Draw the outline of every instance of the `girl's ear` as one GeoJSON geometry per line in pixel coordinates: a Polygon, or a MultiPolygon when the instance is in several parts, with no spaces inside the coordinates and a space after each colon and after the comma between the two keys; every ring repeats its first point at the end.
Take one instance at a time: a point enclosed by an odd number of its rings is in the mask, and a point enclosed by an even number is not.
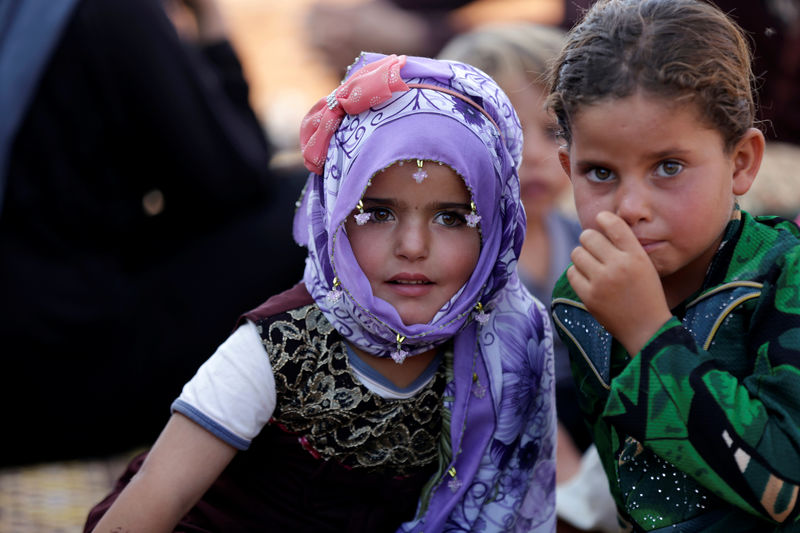
{"type": "Polygon", "coordinates": [[[563,169],[570,179],[571,181],[571,168],[568,148],[564,146],[560,146],[558,149],[558,154],[559,160],[563,169]]]}
{"type": "Polygon", "coordinates": [[[732,161],[734,165],[733,172],[733,193],[736,195],[743,195],[749,190],[755,179],[761,164],[765,148],[765,140],[762,132],[755,128],[750,128],[736,145],[733,150],[732,155],[732,161]]]}

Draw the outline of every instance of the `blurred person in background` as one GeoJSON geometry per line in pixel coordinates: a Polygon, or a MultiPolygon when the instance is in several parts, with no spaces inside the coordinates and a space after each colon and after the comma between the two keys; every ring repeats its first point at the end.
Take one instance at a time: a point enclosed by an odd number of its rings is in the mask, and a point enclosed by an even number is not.
{"type": "Polygon", "coordinates": [[[249,105],[248,86],[214,0],[184,0],[197,42],[182,42],[159,0],[8,0],[0,8],[0,307],[0,354],[4,366],[0,391],[6,437],[3,465],[113,453],[150,443],[170,414],[166,406],[207,355],[231,331],[240,312],[301,278],[304,253],[291,241],[291,218],[302,181],[270,170],[271,147],[249,105]]]}
{"type": "MultiPolygon", "coordinates": [[[[571,191],[569,179],[558,160],[555,119],[545,110],[547,64],[558,55],[566,35],[561,29],[525,22],[488,25],[460,34],[446,44],[439,54],[439,58],[466,62],[479,68],[495,79],[508,96],[521,122],[524,142],[522,163],[519,171],[521,199],[527,216],[526,235],[518,264],[519,277],[534,296],[549,307],[555,282],[570,263],[570,253],[579,243],[580,225],[570,210],[560,208],[571,191]]],[[[566,346],[554,335],[557,416],[559,420],[557,456],[557,489],[556,506],[559,517],[558,531],[617,530],[615,507],[608,488],[608,484],[580,411],[566,346]]]]}
{"type": "Polygon", "coordinates": [[[455,36],[478,25],[507,20],[548,23],[562,20],[558,0],[515,1],[473,0],[362,0],[344,3],[316,0],[310,6],[305,20],[309,45],[323,58],[323,63],[334,72],[342,73],[362,50],[433,57],[455,36]]]}
{"type": "Polygon", "coordinates": [[[370,51],[432,57],[454,36],[461,31],[449,16],[452,10],[469,4],[475,0],[367,0],[343,5],[319,2],[310,5],[306,21],[309,43],[321,57],[324,64],[337,73],[343,72],[362,51],[370,51]]]}

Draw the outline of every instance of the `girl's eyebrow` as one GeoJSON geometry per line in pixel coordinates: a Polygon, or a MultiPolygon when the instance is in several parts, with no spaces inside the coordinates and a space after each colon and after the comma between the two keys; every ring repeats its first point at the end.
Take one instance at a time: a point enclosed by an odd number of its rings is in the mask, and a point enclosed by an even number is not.
{"type": "Polygon", "coordinates": [[[600,160],[592,158],[587,158],[585,159],[578,159],[575,163],[576,168],[583,169],[581,170],[597,167],[605,167],[610,166],[606,163],[599,162],[600,160]]]}
{"type": "Polygon", "coordinates": [[[651,154],[652,159],[663,159],[673,157],[678,157],[683,156],[691,152],[691,150],[682,148],[676,148],[669,148],[665,150],[660,150],[651,154]]]}
{"type": "MultiPolygon", "coordinates": [[[[649,152],[643,155],[645,159],[656,161],[677,157],[684,157],[692,152],[690,151],[692,150],[678,147],[649,152]]],[[[612,167],[613,163],[602,162],[598,159],[588,157],[584,159],[578,159],[576,162],[576,167],[580,168],[603,167],[612,167]]]]}
{"type": "Polygon", "coordinates": [[[393,199],[389,198],[374,198],[364,196],[361,201],[365,204],[370,204],[391,205],[396,205],[397,201],[393,199]]]}
{"type": "MultiPolygon", "coordinates": [[[[431,202],[427,207],[434,209],[462,209],[468,211],[472,210],[470,204],[461,202],[431,202]]],[[[378,205],[397,206],[398,204],[397,200],[393,198],[378,198],[364,197],[361,202],[365,205],[378,205]]]]}
{"type": "Polygon", "coordinates": [[[468,203],[454,202],[439,202],[432,205],[437,209],[462,209],[467,211],[471,211],[471,207],[468,203]]]}

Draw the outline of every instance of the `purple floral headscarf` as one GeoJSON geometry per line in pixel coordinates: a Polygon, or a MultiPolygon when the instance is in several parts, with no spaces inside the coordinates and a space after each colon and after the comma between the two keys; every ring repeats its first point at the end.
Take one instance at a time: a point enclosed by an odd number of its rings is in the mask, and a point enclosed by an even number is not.
{"type": "MultiPolygon", "coordinates": [[[[519,121],[507,97],[492,79],[473,67],[457,62],[408,57],[398,73],[410,87],[357,114],[344,114],[328,146],[322,174],[311,173],[295,217],[294,238],[309,249],[303,282],[325,316],[343,337],[366,352],[385,357],[401,349],[411,357],[454,338],[454,380],[447,386],[454,399],[445,405],[452,413],[450,429],[453,454],[446,473],[421,507],[421,515],[402,530],[439,531],[447,524],[471,528],[496,522],[501,530],[551,531],[554,526],[554,413],[552,397],[552,341],[546,311],[519,282],[515,269],[525,232],[525,215],[519,199],[518,169],[521,157],[522,135],[519,121]],[[352,253],[344,226],[376,173],[397,162],[418,159],[445,163],[464,179],[480,218],[481,250],[477,266],[467,282],[428,324],[405,325],[392,305],[373,296],[370,285],[352,253]],[[477,487],[483,484],[493,487],[481,496],[477,487]],[[432,85],[444,89],[417,88],[414,84],[432,85]],[[453,91],[465,96],[472,104],[445,91],[453,91]]],[[[385,56],[378,54],[362,54],[348,72],[348,76],[385,56]]]]}
{"type": "MultiPolygon", "coordinates": [[[[351,343],[372,354],[386,356],[397,349],[397,333],[405,337],[402,347],[411,355],[422,352],[453,337],[474,315],[473,311],[479,301],[485,309],[493,296],[505,284],[514,268],[524,236],[525,220],[519,201],[519,186],[516,172],[520,159],[522,138],[518,120],[507,98],[493,81],[467,65],[420,58],[408,59],[401,71],[404,81],[434,85],[464,93],[495,117],[502,132],[473,106],[444,92],[413,88],[357,115],[346,115],[330,142],[323,176],[311,176],[295,221],[295,238],[310,250],[304,277],[307,288],[328,319],[351,343]],[[369,282],[358,266],[345,235],[344,223],[366,190],[373,175],[396,162],[416,159],[438,161],[449,166],[464,179],[481,218],[482,250],[475,272],[465,286],[437,315],[430,324],[404,325],[394,308],[382,300],[373,297],[369,282]]],[[[365,55],[350,70],[355,70],[373,57],[365,55]]]]}

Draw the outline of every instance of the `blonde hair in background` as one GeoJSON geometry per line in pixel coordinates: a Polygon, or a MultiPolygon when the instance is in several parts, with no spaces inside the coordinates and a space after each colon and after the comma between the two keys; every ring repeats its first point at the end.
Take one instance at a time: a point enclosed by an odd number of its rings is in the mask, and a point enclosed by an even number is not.
{"type": "Polygon", "coordinates": [[[565,32],[555,27],[528,22],[514,22],[485,25],[456,36],[439,53],[438,58],[464,62],[479,68],[493,78],[508,92],[532,84],[545,86],[548,66],[558,55],[564,43],[565,32]]]}

